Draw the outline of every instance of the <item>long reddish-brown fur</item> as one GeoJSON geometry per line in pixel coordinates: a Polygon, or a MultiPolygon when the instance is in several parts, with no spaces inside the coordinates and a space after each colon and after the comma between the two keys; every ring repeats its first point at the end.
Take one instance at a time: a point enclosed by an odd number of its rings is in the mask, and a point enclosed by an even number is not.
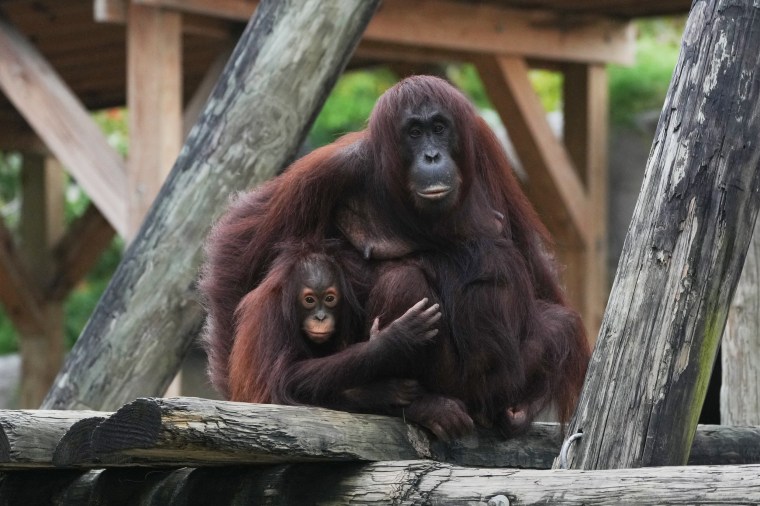
{"type": "MultiPolygon", "coordinates": [[[[424,295],[441,303],[444,317],[435,346],[429,347],[425,359],[411,368],[395,368],[393,374],[417,377],[430,394],[406,411],[411,418],[429,426],[440,418],[442,424],[458,422],[445,418],[458,406],[482,424],[496,424],[507,434],[522,427],[504,414],[508,409],[521,411],[528,422],[538,410],[553,402],[564,420],[571,413],[582,385],[590,352],[578,314],[567,306],[552,257],[549,236],[516,181],[503,150],[490,129],[460,92],[441,79],[423,76],[406,79],[385,93],[378,101],[365,131],[351,134],[297,161],[285,173],[254,192],[240,196],[212,233],[207,249],[208,260],[201,285],[210,312],[206,338],[212,382],[223,392],[228,393],[227,362],[235,333],[234,310],[243,297],[261,283],[275,258],[275,245],[296,238],[312,241],[341,236],[336,224],[336,212],[347,198],[362,199],[372,211],[372,221],[413,246],[413,252],[401,259],[371,263],[377,271],[366,304],[367,322],[379,317],[386,323],[397,317],[424,295]],[[460,198],[454,210],[445,216],[426,217],[417,212],[407,192],[407,167],[399,149],[403,142],[399,126],[404,113],[426,103],[445,109],[453,119],[456,138],[452,154],[463,177],[460,198]],[[494,216],[502,216],[498,232],[494,232],[494,216]]],[[[336,369],[312,370],[299,375],[299,382],[326,382],[332,386],[341,384],[328,376],[342,374],[336,369]]],[[[350,346],[336,355],[352,353],[350,346]]],[[[341,380],[355,379],[343,373],[341,380]]]]}

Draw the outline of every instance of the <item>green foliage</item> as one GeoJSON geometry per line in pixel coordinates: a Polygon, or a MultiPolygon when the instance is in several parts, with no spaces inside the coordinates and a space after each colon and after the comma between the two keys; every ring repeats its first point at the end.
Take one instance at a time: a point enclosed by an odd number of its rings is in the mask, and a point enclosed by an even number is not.
{"type": "Polygon", "coordinates": [[[396,82],[395,76],[388,69],[375,69],[377,70],[348,72],[341,77],[317,118],[308,139],[313,146],[317,147],[331,143],[340,136],[346,133],[363,129],[366,125],[367,119],[378,97],[396,82]]]}
{"type": "Polygon", "coordinates": [[[630,123],[637,114],[649,110],[660,110],[678,58],[680,46],[680,40],[684,24],[684,18],[670,18],[642,21],[637,23],[638,33],[636,49],[636,60],[634,66],[626,67],[613,65],[609,66],[610,111],[611,119],[614,123],[630,123]]]}

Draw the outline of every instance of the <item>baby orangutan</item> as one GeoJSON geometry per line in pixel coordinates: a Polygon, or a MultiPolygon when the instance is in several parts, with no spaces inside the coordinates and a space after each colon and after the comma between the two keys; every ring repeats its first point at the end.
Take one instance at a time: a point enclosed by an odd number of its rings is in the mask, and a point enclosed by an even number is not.
{"type": "MultiPolygon", "coordinates": [[[[328,254],[318,249],[303,247],[294,251],[284,250],[275,260],[265,279],[241,301],[236,312],[236,333],[230,356],[229,397],[235,401],[316,405],[356,411],[366,411],[396,414],[421,394],[417,381],[394,377],[394,371],[402,371],[439,332],[434,326],[441,316],[437,303],[428,307],[427,299],[423,299],[381,330],[378,318],[373,323],[368,341],[360,298],[348,282],[344,271],[354,268],[355,252],[341,248],[328,254]]],[[[366,286],[359,286],[360,296],[365,297],[366,286]]]]}

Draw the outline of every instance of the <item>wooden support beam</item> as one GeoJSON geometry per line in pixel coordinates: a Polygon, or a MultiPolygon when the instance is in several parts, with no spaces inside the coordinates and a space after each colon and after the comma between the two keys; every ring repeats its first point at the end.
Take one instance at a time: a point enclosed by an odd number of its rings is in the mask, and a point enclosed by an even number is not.
{"type": "Polygon", "coordinates": [[[79,506],[85,504],[113,504],[177,506],[192,504],[211,504],[222,506],[244,504],[271,504],[292,505],[317,504],[462,504],[498,506],[511,504],[530,505],[596,506],[682,504],[702,505],[727,504],[757,504],[760,500],[760,466],[712,466],[651,468],[608,471],[530,470],[469,468],[423,460],[357,464],[331,463],[165,470],[147,469],[112,469],[92,471],[79,475],[67,470],[10,472],[0,474],[0,496],[13,498],[16,504],[56,504],[62,506],[79,506]]]}
{"type": "Polygon", "coordinates": [[[191,134],[145,223],[125,254],[111,282],[43,405],[47,408],[115,409],[140,395],[161,395],[179,368],[183,356],[196,339],[204,318],[193,287],[202,255],[201,246],[215,218],[226,208],[230,193],[250,187],[272,177],[293,158],[318,111],[341,72],[376,7],[378,1],[348,2],[337,0],[272,0],[264,2],[243,34],[196,127],[191,134]]]}
{"type": "Polygon", "coordinates": [[[686,463],[728,311],[760,207],[760,85],[760,36],[760,21],[754,1],[696,0],[687,23],[679,57],[661,115],[642,188],[624,246],[613,288],[576,413],[568,431],[584,433],[571,455],[571,467],[593,469],[681,464],[686,463]]]}
{"type": "Polygon", "coordinates": [[[607,275],[607,217],[608,213],[607,190],[607,161],[608,99],[606,70],[602,65],[568,64],[564,68],[563,102],[564,106],[563,142],[585,189],[591,211],[586,218],[589,226],[589,237],[583,248],[570,248],[560,251],[561,263],[566,266],[564,280],[571,299],[579,304],[589,338],[594,342],[599,330],[608,294],[607,275]]]}
{"type": "Polygon", "coordinates": [[[0,88],[81,186],[121,235],[126,232],[127,218],[127,209],[125,196],[126,178],[123,161],[117,152],[109,146],[103,134],[79,101],[43,57],[23,36],[17,29],[4,20],[0,19],[0,88]]]}
{"type": "Polygon", "coordinates": [[[42,300],[42,295],[36,288],[29,273],[22,261],[12,235],[5,225],[4,221],[0,218],[0,301],[3,305],[7,315],[18,330],[24,332],[41,332],[45,325],[44,316],[40,308],[42,300]]]}
{"type": "Polygon", "coordinates": [[[589,223],[590,203],[585,189],[569,155],[560,141],[553,133],[546,118],[546,113],[529,80],[527,63],[520,58],[504,57],[483,57],[476,62],[482,80],[490,99],[503,121],[528,177],[526,192],[529,198],[560,245],[564,247],[583,247],[593,238],[589,223]]]}
{"type": "Polygon", "coordinates": [[[39,303],[38,308],[43,317],[43,327],[32,332],[20,328],[21,379],[20,394],[20,405],[24,408],[37,408],[51,385],[63,360],[63,307],[60,302],[48,300],[44,291],[53,268],[53,260],[51,254],[52,245],[60,238],[64,231],[65,173],[55,159],[38,155],[24,154],[21,183],[22,198],[20,232],[22,256],[31,278],[26,281],[33,284],[43,297],[39,303]]]}
{"type": "Polygon", "coordinates": [[[60,301],[66,298],[71,291],[87,274],[97,262],[103,252],[111,243],[115,234],[115,230],[95,206],[90,204],[83,214],[68,227],[66,233],[54,247],[52,255],[55,262],[55,269],[48,281],[45,292],[47,299],[60,301]]]}
{"type": "MultiPolygon", "coordinates": [[[[632,64],[634,56],[634,33],[632,25],[625,21],[585,15],[571,15],[520,9],[510,9],[483,3],[474,4],[445,0],[421,0],[411,3],[405,0],[386,0],[369,25],[364,35],[364,40],[443,50],[469,52],[475,54],[511,55],[567,61],[632,64]]],[[[135,0],[139,3],[234,20],[245,20],[250,16],[257,2],[250,0],[135,0]]]]}
{"type": "Polygon", "coordinates": [[[128,10],[127,37],[127,105],[129,112],[130,149],[128,159],[129,205],[129,239],[135,235],[143,219],[175,161],[181,147],[182,137],[182,110],[181,13],[130,3],[128,10]]]}

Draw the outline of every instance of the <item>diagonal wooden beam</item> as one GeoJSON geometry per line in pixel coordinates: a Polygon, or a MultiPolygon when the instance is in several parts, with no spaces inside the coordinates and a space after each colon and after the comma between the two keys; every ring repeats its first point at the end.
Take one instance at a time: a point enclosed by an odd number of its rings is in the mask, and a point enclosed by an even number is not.
{"type": "Polygon", "coordinates": [[[81,103],[44,58],[20,32],[5,20],[0,19],[0,88],[72,175],[120,234],[127,232],[126,174],[122,158],[107,142],[105,137],[81,103]]]}
{"type": "Polygon", "coordinates": [[[485,57],[477,60],[478,70],[491,100],[506,126],[529,178],[526,188],[526,192],[552,233],[565,245],[585,246],[593,237],[589,223],[590,203],[585,189],[569,155],[559,139],[554,135],[546,118],[546,113],[528,78],[528,66],[524,59],[512,57],[485,57]]]}
{"type": "Polygon", "coordinates": [[[50,300],[63,300],[84,277],[96,263],[105,249],[109,246],[114,236],[115,232],[111,225],[94,205],[90,204],[83,214],[70,225],[66,233],[54,247],[52,253],[55,263],[55,269],[51,276],[45,296],[50,300]]]}
{"type": "Polygon", "coordinates": [[[43,315],[40,309],[42,297],[35,288],[34,282],[22,263],[10,232],[5,225],[2,219],[0,219],[0,302],[5,307],[6,313],[16,328],[23,332],[40,332],[45,328],[43,315]]]}
{"type": "MultiPolygon", "coordinates": [[[[553,60],[632,64],[634,56],[634,33],[632,25],[624,20],[577,14],[571,15],[521,9],[511,9],[484,3],[467,3],[448,0],[385,0],[364,33],[364,40],[397,44],[432,49],[487,54],[516,55],[553,60]]],[[[253,0],[133,0],[138,3],[238,21],[246,21],[259,3],[253,0]]],[[[107,3],[119,0],[98,0],[107,3]]]]}

